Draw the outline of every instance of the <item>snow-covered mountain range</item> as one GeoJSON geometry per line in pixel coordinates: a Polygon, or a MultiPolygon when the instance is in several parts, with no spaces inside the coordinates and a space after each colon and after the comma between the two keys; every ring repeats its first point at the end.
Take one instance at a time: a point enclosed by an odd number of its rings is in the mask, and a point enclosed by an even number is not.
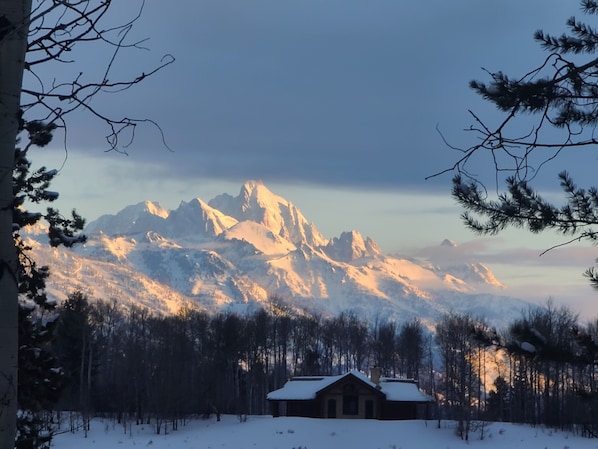
{"type": "MultiPolygon", "coordinates": [[[[249,311],[268,305],[271,297],[275,296],[293,308],[326,315],[352,311],[369,319],[392,318],[403,321],[416,317],[431,322],[442,313],[452,310],[486,316],[490,322],[499,323],[520,313],[528,303],[501,295],[503,286],[486,266],[479,264],[440,266],[431,261],[419,261],[385,255],[374,241],[353,230],[327,240],[295,205],[272,192],[262,182],[248,181],[242,187],[238,196],[223,194],[206,203],[198,198],[180,204],[176,210],[166,210],[156,203],[148,201],[129,206],[114,215],[105,215],[85,227],[89,242],[73,249],[49,248],[42,234],[32,233],[30,239],[39,263],[50,265],[52,276],[47,289],[59,302],[75,289],[80,289],[95,298],[115,299],[126,305],[133,303],[163,313],[175,312],[183,305],[214,311],[224,310],[249,311]]],[[[448,239],[442,245],[454,245],[448,239]]]]}

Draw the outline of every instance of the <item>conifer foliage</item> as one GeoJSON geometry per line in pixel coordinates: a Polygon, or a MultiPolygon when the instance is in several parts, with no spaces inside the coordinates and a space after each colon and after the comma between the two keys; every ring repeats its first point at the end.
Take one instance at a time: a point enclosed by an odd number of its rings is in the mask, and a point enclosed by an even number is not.
{"type": "Polygon", "coordinates": [[[15,169],[13,173],[13,189],[14,195],[13,216],[14,230],[13,235],[18,253],[19,325],[18,378],[18,396],[17,439],[14,447],[20,449],[46,448],[52,434],[50,423],[51,411],[58,400],[64,383],[63,371],[52,349],[56,320],[55,303],[48,300],[45,289],[47,278],[50,272],[47,266],[38,266],[29,254],[30,248],[21,237],[21,229],[35,225],[44,218],[48,225],[50,243],[54,246],[61,244],[68,246],[85,241],[85,237],[78,232],[83,229],[84,221],[74,210],[71,218],[62,217],[56,209],[48,208],[45,214],[26,210],[26,204],[38,204],[42,202],[51,202],[58,198],[58,193],[48,190],[57,172],[42,167],[32,172],[28,154],[29,148],[45,146],[51,141],[53,126],[39,122],[29,123],[21,121],[21,129],[28,136],[29,144],[23,149],[17,148],[15,155],[15,169]]]}
{"type": "MultiPolygon", "coordinates": [[[[510,77],[502,72],[489,72],[490,82],[471,81],[470,87],[504,114],[498,125],[491,125],[471,111],[474,123],[468,130],[476,135],[476,143],[467,149],[458,148],[463,153],[453,166],[446,171],[457,171],[453,179],[452,195],[465,209],[463,220],[468,227],[481,234],[495,234],[511,226],[526,229],[533,233],[554,230],[565,235],[564,244],[583,240],[598,241],[598,188],[579,188],[565,169],[560,172],[559,180],[564,196],[563,204],[559,205],[545,199],[532,184],[541,170],[569,149],[590,147],[598,144],[596,129],[598,122],[598,47],[598,33],[595,28],[572,17],[566,23],[568,31],[557,37],[539,30],[533,37],[548,54],[540,65],[521,77],[510,77]],[[507,188],[496,197],[491,196],[483,181],[472,173],[471,167],[485,157],[494,166],[498,183],[503,176],[507,188]]],[[[581,0],[582,11],[589,16],[598,15],[598,3],[594,0],[581,0]]],[[[590,267],[585,274],[598,289],[598,273],[590,267]]]]}

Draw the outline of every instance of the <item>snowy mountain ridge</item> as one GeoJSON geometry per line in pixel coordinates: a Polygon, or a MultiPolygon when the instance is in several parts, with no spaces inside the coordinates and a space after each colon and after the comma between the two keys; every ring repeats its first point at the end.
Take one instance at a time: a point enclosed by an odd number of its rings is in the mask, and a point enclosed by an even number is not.
{"type": "Polygon", "coordinates": [[[157,203],[148,201],[126,207],[114,215],[105,215],[86,226],[87,243],[71,250],[50,248],[33,232],[30,237],[38,262],[50,265],[52,275],[48,287],[50,294],[60,301],[77,288],[96,298],[115,299],[125,304],[138,304],[160,313],[174,313],[183,305],[213,311],[251,311],[263,306],[274,296],[296,309],[326,315],[350,311],[371,319],[382,317],[404,321],[416,317],[429,322],[448,311],[466,311],[483,315],[491,321],[501,321],[518,314],[528,303],[501,295],[503,286],[486,266],[479,264],[439,266],[430,261],[417,261],[385,255],[374,241],[353,230],[327,240],[294,204],[275,194],[259,181],[247,181],[237,197],[225,193],[207,202],[197,198],[180,204],[176,210],[166,210],[157,203]]]}

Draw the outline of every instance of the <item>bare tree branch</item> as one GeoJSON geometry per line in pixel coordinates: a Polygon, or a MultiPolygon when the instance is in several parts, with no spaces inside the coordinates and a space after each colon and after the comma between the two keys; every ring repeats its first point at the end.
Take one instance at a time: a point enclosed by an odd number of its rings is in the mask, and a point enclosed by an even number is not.
{"type": "Polygon", "coordinates": [[[118,55],[124,50],[148,50],[142,46],[145,40],[130,41],[129,37],[134,25],[140,19],[146,0],[141,0],[139,7],[134,16],[122,24],[113,25],[107,15],[112,4],[111,0],[55,0],[41,2],[31,16],[26,68],[37,81],[37,86],[27,86],[23,89],[24,99],[22,107],[25,116],[35,111],[36,119],[55,124],[66,132],[68,115],[80,109],[87,111],[108,129],[105,138],[108,145],[107,151],[118,151],[124,153],[134,140],[137,126],[144,124],[148,124],[158,130],[164,147],[169,149],[162,129],[154,120],[147,118],[115,117],[102,111],[96,106],[92,105],[92,99],[102,93],[114,93],[127,90],[140,83],[173,63],[176,59],[169,54],[163,56],[155,66],[128,79],[111,79],[118,55]],[[65,56],[79,45],[97,43],[112,49],[103,71],[91,81],[85,80],[82,72],[72,80],[53,80],[48,85],[35,70],[36,66],[50,62],[68,64],[73,63],[65,56]]]}

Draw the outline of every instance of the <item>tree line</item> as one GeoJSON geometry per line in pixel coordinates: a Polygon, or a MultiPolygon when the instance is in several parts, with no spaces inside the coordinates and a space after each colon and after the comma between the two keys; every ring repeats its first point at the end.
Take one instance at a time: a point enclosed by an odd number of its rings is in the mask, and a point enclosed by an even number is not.
{"type": "Polygon", "coordinates": [[[430,335],[418,320],[399,325],[393,322],[379,322],[371,326],[352,312],[330,318],[294,313],[273,298],[266,307],[246,316],[233,313],[210,314],[186,308],[171,316],[157,316],[142,308],[121,309],[116,301],[91,300],[82,292],[73,292],[59,308],[53,348],[68,381],[57,405],[59,409],[80,411],[85,417],[98,414],[136,423],[153,422],[158,433],[168,426],[176,427],[181,420],[190,415],[208,415],[214,412],[232,414],[269,414],[266,393],[282,386],[291,375],[336,375],[352,370],[368,371],[371,366],[380,366],[384,375],[416,378],[431,378],[430,335]]]}
{"type": "Polygon", "coordinates": [[[437,418],[456,420],[458,435],[468,438],[472,424],[488,420],[547,425],[563,429],[575,429],[589,436],[598,434],[597,366],[598,362],[598,319],[585,325],[566,307],[557,308],[550,301],[546,306],[529,308],[501,331],[468,314],[445,314],[431,328],[416,320],[400,324],[394,321],[375,320],[371,323],[349,311],[335,317],[322,317],[292,311],[277,298],[271,298],[264,308],[247,315],[232,313],[211,314],[185,307],[175,315],[157,316],[140,307],[121,308],[117,302],[93,299],[78,291],[73,293],[58,307],[52,339],[45,343],[55,358],[53,373],[60,372],[54,409],[76,411],[83,417],[84,428],[92,416],[112,417],[125,425],[153,424],[157,433],[173,430],[189,416],[209,416],[213,414],[270,414],[266,394],[283,386],[288,377],[299,375],[334,375],[356,370],[368,373],[372,367],[379,367],[383,376],[412,378],[419,381],[420,388],[437,399],[437,418]]]}
{"type": "Polygon", "coordinates": [[[598,359],[598,319],[584,324],[566,307],[555,307],[550,300],[545,307],[529,308],[502,330],[498,330],[469,315],[446,315],[436,325],[436,340],[440,361],[438,389],[441,416],[456,420],[460,437],[467,438],[473,422],[477,420],[506,421],[574,430],[591,437],[598,437],[598,391],[596,386],[598,359]]]}

